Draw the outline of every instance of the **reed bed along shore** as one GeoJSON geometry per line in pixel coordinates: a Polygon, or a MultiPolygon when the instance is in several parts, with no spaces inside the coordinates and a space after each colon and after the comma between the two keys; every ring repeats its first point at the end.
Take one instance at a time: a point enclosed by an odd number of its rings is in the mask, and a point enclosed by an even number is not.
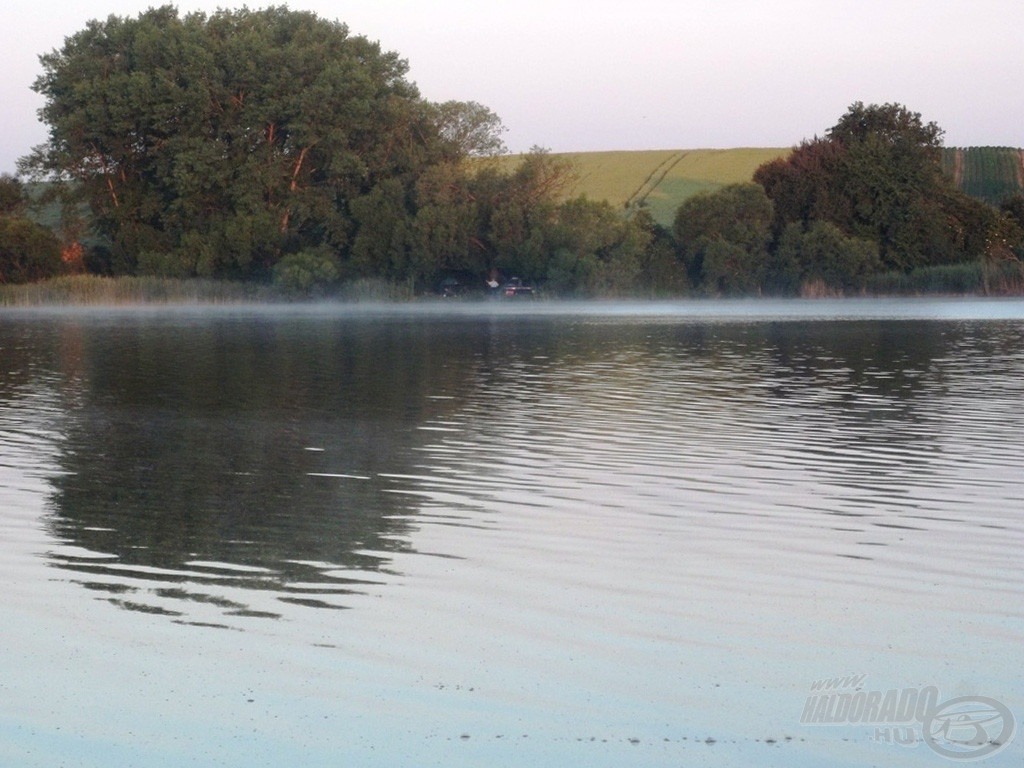
{"type": "Polygon", "coordinates": [[[195,279],[191,280],[151,277],[108,277],[89,275],[64,276],[29,284],[0,286],[0,305],[5,307],[130,305],[137,304],[214,304],[259,302],[273,299],[271,290],[264,286],[223,281],[195,279]]]}
{"type": "Polygon", "coordinates": [[[141,305],[220,305],[266,303],[286,303],[298,300],[325,299],[356,303],[367,302],[405,301],[414,297],[408,284],[369,279],[361,279],[337,286],[331,290],[298,294],[270,284],[193,278],[185,279],[136,276],[109,277],[89,275],[71,275],[33,283],[16,285],[0,285],[0,307],[122,306],[141,305]]]}
{"type": "Polygon", "coordinates": [[[865,292],[869,295],[956,295],[1017,296],[1024,295],[1024,264],[1015,260],[1005,260],[994,262],[974,262],[924,267],[907,272],[888,272],[872,276],[867,283],[865,292]]]}
{"type": "MultiPolygon", "coordinates": [[[[407,302],[422,298],[409,283],[370,279],[361,279],[335,286],[329,290],[298,294],[271,284],[192,278],[188,279],[130,276],[108,277],[88,275],[72,275],[22,285],[0,285],[0,308],[133,306],[280,304],[313,300],[353,303],[370,302],[374,303],[407,302]]],[[[1024,265],[1013,260],[987,264],[977,262],[921,268],[908,273],[890,272],[872,276],[863,288],[853,291],[829,287],[819,280],[800,286],[802,298],[839,298],[843,296],[873,297],[929,295],[1000,296],[1024,296],[1024,265]]],[[[703,294],[690,293],[675,298],[709,298],[703,294]]],[[[541,297],[555,299],[560,297],[541,293],[541,297]]]]}

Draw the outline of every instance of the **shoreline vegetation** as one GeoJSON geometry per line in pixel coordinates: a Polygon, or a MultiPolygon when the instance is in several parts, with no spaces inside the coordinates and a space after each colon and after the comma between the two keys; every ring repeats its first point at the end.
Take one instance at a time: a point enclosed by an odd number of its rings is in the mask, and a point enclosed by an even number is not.
{"type": "Polygon", "coordinates": [[[479,102],[429,102],[409,79],[406,60],[338,23],[284,7],[184,15],[169,5],[131,17],[95,21],[40,60],[44,71],[32,87],[45,100],[39,116],[49,127],[49,139],[19,161],[19,177],[0,175],[0,285],[26,285],[0,291],[2,305],[286,302],[298,300],[411,301],[441,294],[484,299],[490,287],[560,299],[668,299],[686,297],[820,297],[931,294],[1024,294],[1024,151],[996,148],[946,151],[941,128],[900,104],[853,104],[831,129],[790,149],[687,150],[558,156],[539,146],[516,158],[507,154],[500,117],[479,102]]]}
{"type": "MultiPolygon", "coordinates": [[[[448,299],[433,293],[417,294],[410,284],[376,279],[359,279],[316,294],[299,294],[268,284],[214,279],[125,276],[110,277],[83,274],[62,276],[31,283],[0,286],[0,309],[63,307],[132,307],[188,305],[203,306],[273,304],[287,305],[316,302],[359,303],[408,303],[422,301],[469,303],[487,300],[483,292],[448,299]]],[[[847,291],[837,290],[820,281],[809,281],[802,286],[798,298],[811,300],[818,299],[920,297],[1024,297],[1024,271],[1016,261],[991,264],[973,263],[920,268],[907,273],[895,271],[875,275],[863,289],[847,291]]],[[[627,301],[702,300],[722,298],[699,293],[622,295],[584,299],[593,301],[612,299],[627,301]]],[[[541,301],[579,298],[541,293],[534,300],[541,301]]],[[[746,296],[752,298],[776,299],[780,296],[746,296]]]]}
{"type": "Polygon", "coordinates": [[[281,304],[328,300],[343,302],[404,302],[414,298],[407,285],[378,280],[357,280],[329,292],[299,294],[268,284],[217,279],[156,277],[150,276],[104,276],[82,274],[61,276],[26,284],[0,285],[0,308],[18,308],[80,306],[124,306],[281,304]]]}

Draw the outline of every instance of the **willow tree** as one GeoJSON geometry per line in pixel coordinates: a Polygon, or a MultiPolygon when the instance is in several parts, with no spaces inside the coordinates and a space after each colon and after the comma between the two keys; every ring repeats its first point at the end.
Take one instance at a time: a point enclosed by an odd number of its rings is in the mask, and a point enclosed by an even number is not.
{"type": "Polygon", "coordinates": [[[266,272],[283,255],[322,245],[343,254],[353,238],[352,204],[386,179],[403,179],[456,151],[442,135],[435,114],[408,80],[406,62],[339,23],[283,8],[227,10],[181,17],[173,6],[164,6],[130,18],[115,17],[91,22],[56,51],[41,57],[43,71],[33,88],[46,98],[40,116],[49,127],[49,140],[21,162],[23,172],[66,183],[89,202],[98,232],[108,240],[116,262],[152,272],[246,277],[266,272]]]}

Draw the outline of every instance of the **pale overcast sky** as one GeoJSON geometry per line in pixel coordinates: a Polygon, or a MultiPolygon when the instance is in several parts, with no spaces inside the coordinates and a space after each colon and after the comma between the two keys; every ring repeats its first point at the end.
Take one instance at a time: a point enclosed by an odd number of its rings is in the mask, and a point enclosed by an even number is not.
{"type": "MultiPolygon", "coordinates": [[[[944,128],[946,146],[1001,145],[1024,146],[1024,1],[1016,0],[464,0],[292,0],[289,7],[347,23],[353,33],[365,35],[409,60],[410,78],[430,100],[472,100],[486,104],[503,119],[512,152],[540,145],[557,152],[632,149],[671,149],[752,146],[787,147],[828,129],[853,101],[901,103],[944,128]]],[[[35,116],[41,101],[29,88],[40,71],[38,55],[58,47],[90,19],[134,15],[156,3],[143,0],[6,0],[0,10],[0,29],[4,35],[0,172],[13,172],[15,160],[46,137],[35,116]]],[[[230,0],[182,0],[176,4],[182,13],[237,6],[230,0]]]]}

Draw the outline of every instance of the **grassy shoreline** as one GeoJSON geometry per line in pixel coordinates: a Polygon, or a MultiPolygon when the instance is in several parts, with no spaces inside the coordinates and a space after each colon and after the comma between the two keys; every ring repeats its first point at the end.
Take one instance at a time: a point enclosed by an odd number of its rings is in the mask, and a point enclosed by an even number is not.
{"type": "Polygon", "coordinates": [[[58,277],[33,283],[0,286],[0,306],[6,307],[130,305],[137,304],[192,304],[243,303],[270,300],[269,292],[258,286],[223,281],[141,277],[106,277],[85,275],[58,277]]]}
{"type": "MultiPolygon", "coordinates": [[[[345,284],[328,293],[298,296],[270,285],[194,278],[184,279],[150,277],[73,275],[22,285],[0,285],[0,308],[178,306],[289,304],[317,301],[333,301],[341,303],[403,303],[431,297],[417,297],[407,285],[367,279],[345,284]]],[[[863,291],[846,292],[830,290],[822,285],[806,286],[800,297],[807,299],[823,298],[950,297],[1024,297],[1024,268],[1017,262],[988,265],[977,262],[919,269],[909,273],[885,273],[873,276],[863,291]]],[[[702,293],[659,298],[660,299],[707,299],[702,293]]],[[[619,298],[642,301],[650,297],[639,296],[619,298]]]]}
{"type": "Polygon", "coordinates": [[[0,308],[16,308],[78,306],[108,306],[119,307],[139,305],[222,305],[283,304],[322,299],[350,302],[381,302],[410,300],[412,296],[407,286],[376,280],[360,280],[347,284],[328,294],[298,295],[267,284],[195,278],[190,279],[128,276],[110,277],[90,275],[68,275],[33,283],[14,285],[0,285],[0,308]]]}

